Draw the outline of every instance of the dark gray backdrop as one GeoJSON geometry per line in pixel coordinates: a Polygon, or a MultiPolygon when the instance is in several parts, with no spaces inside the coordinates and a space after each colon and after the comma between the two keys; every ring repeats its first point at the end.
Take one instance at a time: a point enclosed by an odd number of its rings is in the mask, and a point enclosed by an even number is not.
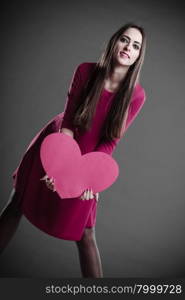
{"type": "MultiPolygon", "coordinates": [[[[84,1],[9,1],[5,4],[2,12],[3,18],[1,38],[1,120],[1,190],[0,209],[2,209],[7,201],[12,188],[11,174],[17,166],[28,144],[33,137],[50,119],[63,110],[70,81],[75,67],[82,62],[97,61],[105,44],[113,33],[127,21],[133,21],[143,26],[147,34],[147,48],[145,61],[142,73],[141,82],[145,89],[147,97],[144,107],[119,144],[113,155],[120,167],[120,176],[113,186],[100,194],[96,228],[97,241],[101,255],[105,277],[176,277],[185,275],[184,210],[185,206],[184,193],[185,164],[184,155],[185,102],[183,89],[184,75],[184,12],[183,1],[109,1],[84,1]]],[[[81,277],[77,250],[74,242],[57,239],[42,232],[31,224],[24,216],[16,233],[0,259],[0,277],[81,277]]]]}

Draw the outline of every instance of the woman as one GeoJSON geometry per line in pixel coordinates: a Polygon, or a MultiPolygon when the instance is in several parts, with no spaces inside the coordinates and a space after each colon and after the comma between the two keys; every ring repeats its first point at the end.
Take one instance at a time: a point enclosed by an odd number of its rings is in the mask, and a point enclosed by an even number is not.
{"type": "Polygon", "coordinates": [[[79,198],[61,199],[55,191],[54,181],[45,174],[40,161],[39,152],[41,143],[48,134],[59,131],[69,135],[77,141],[81,150],[82,154],[93,151],[102,151],[111,155],[121,138],[140,111],[145,101],[145,93],[139,82],[139,77],[144,58],[146,45],[146,39],[144,29],[132,23],[128,23],[120,28],[110,39],[102,55],[97,63],[82,63],[76,69],[68,93],[65,110],[50,121],[34,138],[29,145],[20,164],[13,173],[14,185],[9,201],[1,214],[0,223],[0,251],[2,252],[15,232],[23,213],[33,224],[43,231],[58,238],[75,241],[78,249],[81,269],[83,277],[103,277],[102,266],[95,236],[95,228],[97,209],[97,204],[99,197],[98,192],[94,195],[92,190],[86,190],[79,198]]]}

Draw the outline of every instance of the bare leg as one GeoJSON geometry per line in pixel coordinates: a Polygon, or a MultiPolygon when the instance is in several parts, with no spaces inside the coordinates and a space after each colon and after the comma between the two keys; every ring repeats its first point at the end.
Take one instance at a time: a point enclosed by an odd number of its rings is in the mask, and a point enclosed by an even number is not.
{"type": "Polygon", "coordinates": [[[10,195],[8,202],[2,211],[0,215],[0,254],[2,253],[13,236],[19,224],[22,214],[22,213],[19,208],[18,196],[17,193],[14,188],[13,189],[10,195]]]}
{"type": "Polygon", "coordinates": [[[83,236],[81,240],[76,242],[78,249],[79,256],[81,269],[82,275],[84,277],[98,278],[103,277],[103,274],[101,262],[99,251],[96,242],[95,233],[95,229],[93,228],[85,228],[85,230],[83,236]]]}

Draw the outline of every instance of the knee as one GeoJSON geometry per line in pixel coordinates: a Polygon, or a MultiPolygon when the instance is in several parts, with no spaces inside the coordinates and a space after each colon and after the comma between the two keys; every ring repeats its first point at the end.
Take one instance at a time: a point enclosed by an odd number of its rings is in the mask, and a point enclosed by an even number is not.
{"type": "Polygon", "coordinates": [[[23,214],[21,213],[20,204],[20,199],[19,195],[15,189],[13,189],[10,195],[8,205],[9,209],[11,209],[14,214],[16,215],[23,214]]]}
{"type": "Polygon", "coordinates": [[[77,244],[78,246],[83,245],[90,244],[94,243],[96,239],[95,236],[95,228],[93,227],[91,228],[85,228],[84,232],[80,241],[77,241],[77,244]]]}

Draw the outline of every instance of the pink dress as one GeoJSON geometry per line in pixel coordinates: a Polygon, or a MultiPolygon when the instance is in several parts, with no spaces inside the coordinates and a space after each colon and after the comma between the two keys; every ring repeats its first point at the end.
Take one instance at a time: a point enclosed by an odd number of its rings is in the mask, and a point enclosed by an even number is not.
{"type": "MultiPolygon", "coordinates": [[[[101,94],[90,130],[80,136],[71,123],[71,114],[73,110],[73,103],[79,99],[85,83],[93,69],[96,63],[82,63],[75,70],[68,92],[64,112],[58,114],[45,125],[30,142],[18,166],[12,175],[13,179],[13,185],[20,197],[20,207],[22,212],[29,221],[35,226],[44,232],[59,239],[70,240],[81,240],[85,228],[95,226],[97,213],[97,203],[95,199],[86,200],[84,201],[79,198],[75,198],[61,199],[56,192],[49,190],[43,181],[39,179],[44,176],[45,172],[40,161],[40,146],[43,140],[48,134],[59,131],[59,128],[68,128],[74,131],[74,138],[78,143],[81,150],[82,154],[93,151],[103,151],[111,156],[120,139],[116,139],[111,142],[99,144],[101,129],[109,108],[114,98],[114,93],[108,91],[104,89],[101,94]]],[[[145,101],[145,92],[141,85],[137,84],[134,90],[129,108],[128,116],[124,133],[128,128],[138,114],[145,101]]]]}

